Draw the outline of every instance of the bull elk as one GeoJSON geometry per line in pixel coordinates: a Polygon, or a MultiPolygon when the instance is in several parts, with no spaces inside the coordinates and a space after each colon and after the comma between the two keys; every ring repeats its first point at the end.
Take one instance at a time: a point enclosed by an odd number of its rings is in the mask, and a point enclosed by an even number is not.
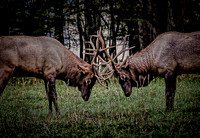
{"type": "MultiPolygon", "coordinates": [[[[176,80],[177,76],[183,74],[196,73],[200,73],[200,32],[186,33],[170,32],[159,35],[151,44],[141,51],[128,57],[121,63],[116,64],[114,61],[115,57],[112,59],[108,53],[104,51],[109,58],[111,63],[112,63],[113,71],[119,82],[124,92],[127,97],[131,95],[132,91],[132,87],[140,87],[147,86],[150,82],[154,78],[158,76],[165,78],[166,89],[165,93],[166,101],[166,111],[174,110],[174,99],[176,87],[176,80]]],[[[122,50],[117,56],[123,52],[122,50]]]]}
{"type": "Polygon", "coordinates": [[[167,32],[158,36],[151,44],[141,51],[135,54],[128,57],[125,62],[118,67],[114,65],[113,67],[115,71],[115,75],[119,77],[119,82],[126,96],[130,96],[132,92],[132,87],[138,87],[147,86],[151,80],[155,77],[159,76],[165,78],[166,89],[165,93],[166,99],[166,111],[174,110],[174,99],[176,87],[176,80],[177,76],[183,74],[196,73],[200,73],[200,32],[186,33],[171,32],[167,32]]]}
{"type": "Polygon", "coordinates": [[[1,95],[9,80],[12,76],[27,77],[36,77],[44,80],[46,92],[48,97],[49,105],[49,113],[53,112],[52,111],[52,103],[53,103],[57,114],[59,114],[59,110],[57,104],[57,96],[56,91],[55,84],[56,78],[64,81],[70,86],[78,86],[78,87],[82,94],[82,98],[86,101],[89,99],[92,87],[94,86],[96,79],[101,84],[100,78],[97,71],[94,66],[89,64],[78,57],[66,48],[59,42],[53,38],[43,37],[18,36],[4,36],[0,38],[0,95],[1,95]]]}

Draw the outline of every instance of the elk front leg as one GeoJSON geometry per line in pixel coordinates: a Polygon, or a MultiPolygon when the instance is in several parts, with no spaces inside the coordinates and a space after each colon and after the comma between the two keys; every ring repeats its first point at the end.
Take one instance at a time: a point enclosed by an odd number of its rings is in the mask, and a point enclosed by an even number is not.
{"type": "Polygon", "coordinates": [[[174,109],[174,99],[176,87],[176,75],[172,72],[167,72],[165,75],[166,91],[165,95],[166,97],[166,111],[173,111],[174,109]]]}
{"type": "Polygon", "coordinates": [[[45,80],[45,86],[48,99],[49,103],[49,114],[52,114],[52,103],[53,101],[54,105],[57,115],[58,115],[60,114],[57,103],[57,97],[55,85],[55,77],[51,77],[47,80],[45,80]]]}
{"type": "Polygon", "coordinates": [[[2,68],[0,68],[0,97],[5,88],[9,80],[11,75],[12,75],[14,69],[10,68],[7,68],[7,70],[2,68]]]}

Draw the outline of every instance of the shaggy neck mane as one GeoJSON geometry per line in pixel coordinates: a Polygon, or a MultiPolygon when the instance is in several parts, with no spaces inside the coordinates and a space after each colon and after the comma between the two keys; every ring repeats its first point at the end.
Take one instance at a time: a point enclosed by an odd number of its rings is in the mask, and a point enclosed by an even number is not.
{"type": "Polygon", "coordinates": [[[86,66],[90,66],[90,64],[89,64],[81,59],[82,58],[79,58],[72,52],[67,49],[67,53],[64,59],[63,59],[64,61],[62,62],[67,63],[65,67],[64,66],[64,71],[65,73],[63,74],[67,74],[64,79],[71,79],[69,80],[74,82],[74,83],[78,81],[80,79],[81,73],[80,68],[79,70],[78,65],[86,67],[86,66]]]}
{"type": "Polygon", "coordinates": [[[137,71],[137,72],[146,74],[147,73],[151,70],[152,63],[151,62],[151,57],[148,51],[146,50],[148,49],[145,49],[129,57],[127,61],[129,65],[130,66],[134,66],[134,69],[138,70],[137,71]]]}

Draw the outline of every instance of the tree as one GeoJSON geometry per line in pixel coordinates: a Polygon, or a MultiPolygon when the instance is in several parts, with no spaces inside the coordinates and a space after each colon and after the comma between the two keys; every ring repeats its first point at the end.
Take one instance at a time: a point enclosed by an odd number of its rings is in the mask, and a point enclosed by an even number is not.
{"type": "Polygon", "coordinates": [[[58,1],[54,1],[54,11],[55,15],[54,19],[55,33],[55,38],[63,44],[64,44],[63,28],[63,27],[65,24],[65,20],[63,11],[64,9],[64,1],[62,0],[56,0],[58,1]]]}
{"type": "MultiPolygon", "coordinates": [[[[84,41],[89,41],[89,35],[96,34],[100,26],[101,26],[104,33],[103,35],[105,42],[111,45],[115,45],[128,33],[130,36],[128,41],[130,46],[136,45],[137,47],[130,52],[130,54],[140,50],[144,48],[155,39],[156,36],[167,31],[175,31],[188,32],[200,30],[200,1],[198,0],[145,0],[92,0],[25,0],[18,0],[17,2],[14,0],[2,0],[0,7],[0,15],[1,19],[0,26],[0,35],[35,35],[33,36],[46,35],[57,38],[61,43],[66,44],[66,41],[70,46],[70,42],[75,40],[80,42],[80,57],[83,58],[82,54],[84,47],[86,48],[90,45],[84,45],[84,41]],[[67,32],[73,31],[77,33],[78,37],[71,36],[69,32],[67,38],[63,32],[67,21],[68,26],[71,25],[73,29],[67,28],[67,32]]],[[[113,57],[116,53],[116,49],[108,50],[113,57]]],[[[85,61],[90,62],[91,58],[90,56],[85,56],[85,61]]]]}
{"type": "Polygon", "coordinates": [[[134,0],[129,0],[123,1],[125,0],[119,0],[119,7],[118,12],[117,12],[119,17],[118,20],[120,20],[121,27],[120,32],[121,30],[121,34],[119,35],[124,36],[125,34],[129,34],[129,47],[136,46],[136,48],[129,51],[130,56],[133,52],[134,53],[140,49],[139,45],[138,34],[138,28],[139,14],[138,16],[139,10],[139,1],[137,0],[132,1],[134,0]]]}
{"type": "Polygon", "coordinates": [[[76,17],[77,25],[79,34],[80,48],[80,58],[84,59],[83,58],[83,31],[82,27],[83,27],[81,23],[82,22],[81,17],[80,7],[80,3],[79,0],[76,0],[75,2],[77,14],[76,17]]]}
{"type": "Polygon", "coordinates": [[[9,19],[10,15],[9,14],[8,1],[7,0],[3,0],[1,1],[0,12],[0,16],[2,20],[0,22],[0,36],[5,35],[9,35],[9,19]]]}

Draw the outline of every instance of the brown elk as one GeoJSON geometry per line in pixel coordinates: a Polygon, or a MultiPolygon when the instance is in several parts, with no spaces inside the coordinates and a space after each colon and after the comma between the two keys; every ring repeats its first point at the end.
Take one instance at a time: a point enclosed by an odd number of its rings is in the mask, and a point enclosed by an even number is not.
{"type": "MultiPolygon", "coordinates": [[[[135,54],[130,56],[120,64],[115,64],[114,59],[111,59],[114,72],[115,76],[117,77],[122,88],[124,92],[127,97],[131,95],[132,91],[132,87],[138,87],[147,86],[151,80],[155,77],[159,76],[165,78],[166,90],[165,94],[166,98],[166,111],[174,110],[174,99],[176,87],[176,80],[177,76],[181,74],[196,73],[200,73],[200,32],[186,33],[171,32],[167,32],[158,36],[151,44],[141,51],[135,54]]],[[[107,56],[110,57],[106,51],[105,51],[107,56]]]]}
{"type": "Polygon", "coordinates": [[[88,100],[90,96],[91,90],[97,79],[100,84],[101,82],[99,79],[97,71],[94,66],[89,64],[78,57],[66,48],[59,42],[53,38],[43,37],[16,36],[4,36],[0,38],[0,96],[9,80],[12,76],[29,77],[36,77],[44,80],[49,103],[49,113],[53,112],[52,111],[52,103],[54,104],[55,108],[57,114],[59,114],[59,110],[57,104],[57,96],[56,92],[55,83],[56,79],[64,80],[68,85],[73,86],[78,86],[78,87],[82,94],[82,98],[86,101],[88,100]]]}

